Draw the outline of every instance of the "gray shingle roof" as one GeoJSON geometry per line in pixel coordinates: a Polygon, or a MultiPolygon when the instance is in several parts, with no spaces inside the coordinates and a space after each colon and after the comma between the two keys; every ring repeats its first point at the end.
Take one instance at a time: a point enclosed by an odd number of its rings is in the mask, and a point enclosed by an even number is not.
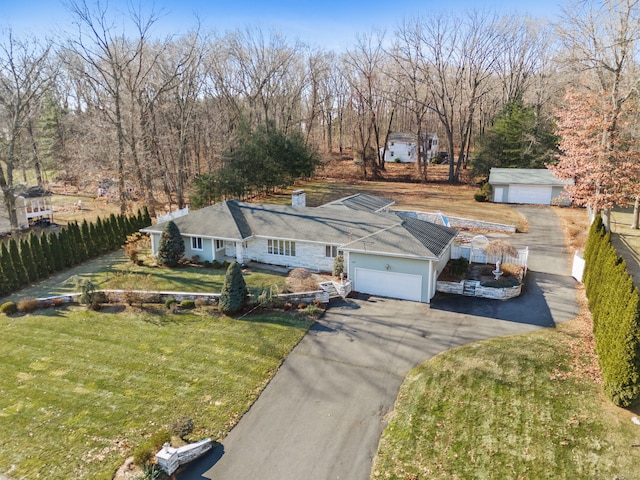
{"type": "MultiPolygon", "coordinates": [[[[298,207],[279,205],[247,203],[231,200],[194,211],[187,215],[173,220],[183,235],[235,240],[243,240],[255,236],[332,244],[340,246],[346,245],[346,249],[356,251],[369,251],[406,256],[437,258],[457,234],[455,230],[420,220],[403,218],[394,213],[375,213],[359,210],[356,216],[350,208],[298,207]]],[[[143,229],[143,231],[161,233],[166,222],[143,229]]]]}
{"type": "Polygon", "coordinates": [[[543,185],[558,186],[573,185],[573,180],[562,180],[554,176],[552,172],[546,168],[542,169],[499,168],[491,168],[488,182],[493,185],[496,184],[512,184],[535,185],[543,185]]]}
{"type": "Polygon", "coordinates": [[[433,259],[438,259],[447,247],[459,233],[454,229],[435,224],[417,219],[410,219],[397,217],[398,221],[392,226],[351,242],[341,247],[343,250],[373,253],[391,254],[401,256],[410,256],[433,259]]]}
{"type": "Polygon", "coordinates": [[[358,193],[321,206],[324,207],[345,207],[352,210],[360,211],[377,212],[396,203],[394,200],[383,197],[358,193]]]}

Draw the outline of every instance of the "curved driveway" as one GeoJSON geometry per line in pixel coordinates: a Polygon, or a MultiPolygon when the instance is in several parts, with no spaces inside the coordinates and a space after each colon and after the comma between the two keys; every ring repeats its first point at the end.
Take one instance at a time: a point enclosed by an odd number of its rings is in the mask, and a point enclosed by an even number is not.
{"type": "Polygon", "coordinates": [[[210,455],[192,464],[177,477],[182,480],[207,479],[224,480],[255,479],[269,480],[332,479],[367,480],[380,436],[404,378],[411,369],[436,354],[456,346],[493,337],[527,332],[573,318],[577,312],[573,279],[569,275],[568,258],[558,220],[550,208],[517,207],[529,221],[530,233],[516,235],[512,240],[514,244],[530,246],[530,268],[523,296],[507,302],[442,295],[436,296],[430,305],[371,297],[352,299],[333,305],[291,353],[255,404],[226,438],[210,455]]]}

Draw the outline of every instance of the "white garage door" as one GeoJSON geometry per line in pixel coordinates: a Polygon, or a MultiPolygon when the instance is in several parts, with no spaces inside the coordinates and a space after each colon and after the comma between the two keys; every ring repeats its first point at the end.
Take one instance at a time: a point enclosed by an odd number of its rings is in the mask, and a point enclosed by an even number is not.
{"type": "Polygon", "coordinates": [[[550,204],[552,192],[552,187],[548,186],[512,186],[509,187],[508,199],[508,203],[537,204],[550,204]]]}
{"type": "Polygon", "coordinates": [[[359,292],[399,299],[403,299],[417,301],[421,301],[422,277],[418,275],[413,275],[382,271],[368,269],[356,268],[355,271],[354,290],[359,292]]]}

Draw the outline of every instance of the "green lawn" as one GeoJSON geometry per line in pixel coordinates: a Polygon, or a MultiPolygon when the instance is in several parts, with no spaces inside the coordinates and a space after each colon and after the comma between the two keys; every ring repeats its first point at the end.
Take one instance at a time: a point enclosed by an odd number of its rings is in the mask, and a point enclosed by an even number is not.
{"type": "Polygon", "coordinates": [[[64,309],[48,309],[30,315],[0,318],[3,339],[0,359],[0,472],[14,478],[111,479],[116,468],[143,438],[183,415],[193,418],[196,429],[191,438],[210,437],[221,440],[253,402],[291,349],[305,334],[311,322],[288,315],[275,314],[252,319],[236,320],[203,312],[171,314],[150,311],[94,312],[77,306],[64,309]]]}
{"type": "Polygon", "coordinates": [[[630,478],[640,473],[640,428],[630,421],[632,413],[614,407],[600,396],[600,385],[574,372],[575,356],[571,354],[569,327],[562,325],[556,329],[546,329],[522,336],[500,338],[454,349],[437,356],[412,371],[401,388],[392,418],[382,437],[371,479],[495,479],[630,478]]]}
{"type": "MultiPolygon", "coordinates": [[[[56,275],[48,279],[9,295],[9,300],[17,301],[27,298],[40,298],[49,296],[69,294],[78,291],[77,283],[78,279],[90,279],[96,283],[99,288],[122,288],[117,282],[110,282],[118,275],[129,274],[144,277],[150,275],[152,279],[151,283],[141,280],[137,288],[145,288],[163,291],[214,293],[220,293],[224,280],[226,269],[204,268],[200,266],[192,266],[175,268],[159,267],[144,266],[136,266],[129,262],[123,252],[119,251],[95,259],[56,275]]],[[[286,275],[281,273],[253,268],[249,268],[244,271],[245,281],[250,288],[269,287],[275,283],[281,288],[285,286],[286,275]]],[[[134,288],[137,283],[133,282],[134,288]]]]}

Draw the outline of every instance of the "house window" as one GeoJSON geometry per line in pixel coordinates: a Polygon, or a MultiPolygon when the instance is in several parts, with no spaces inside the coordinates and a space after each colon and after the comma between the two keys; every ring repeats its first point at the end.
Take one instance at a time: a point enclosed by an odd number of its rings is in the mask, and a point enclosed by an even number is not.
{"type": "Polygon", "coordinates": [[[215,246],[216,250],[220,250],[224,248],[224,241],[222,240],[216,239],[215,242],[215,246]]]}
{"type": "Polygon", "coordinates": [[[286,240],[282,240],[268,239],[268,253],[275,255],[292,256],[296,256],[295,247],[295,242],[286,240]]]}
{"type": "Polygon", "coordinates": [[[325,250],[325,255],[326,257],[335,258],[338,254],[338,247],[336,246],[330,245],[326,245],[325,250]]]}
{"type": "Polygon", "coordinates": [[[203,250],[202,241],[202,237],[191,237],[191,249],[194,250],[203,250]]]}
{"type": "Polygon", "coordinates": [[[390,151],[389,153],[391,154],[389,155],[393,157],[394,155],[394,151],[390,151]]]}

